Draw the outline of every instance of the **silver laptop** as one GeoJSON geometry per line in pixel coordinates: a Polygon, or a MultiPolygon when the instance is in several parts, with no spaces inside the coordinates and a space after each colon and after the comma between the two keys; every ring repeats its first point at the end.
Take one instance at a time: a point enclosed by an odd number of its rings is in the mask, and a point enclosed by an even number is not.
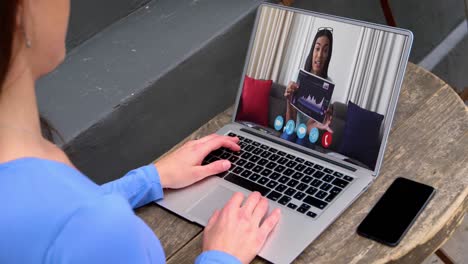
{"type": "Polygon", "coordinates": [[[205,159],[204,164],[225,158],[233,162],[230,171],[209,178],[185,189],[166,191],[164,199],[158,204],[191,221],[205,225],[215,209],[221,209],[235,192],[243,192],[246,196],[252,191],[258,191],[269,199],[270,210],[280,207],[282,211],[282,218],[258,255],[274,263],[290,263],[372,184],[379,174],[389,133],[413,38],[410,31],[270,4],[262,4],[258,9],[257,16],[236,101],[232,122],[219,130],[218,134],[240,137],[241,152],[235,153],[227,149],[216,150],[205,159]],[[293,86],[295,90],[285,97],[286,89],[293,86]]]}

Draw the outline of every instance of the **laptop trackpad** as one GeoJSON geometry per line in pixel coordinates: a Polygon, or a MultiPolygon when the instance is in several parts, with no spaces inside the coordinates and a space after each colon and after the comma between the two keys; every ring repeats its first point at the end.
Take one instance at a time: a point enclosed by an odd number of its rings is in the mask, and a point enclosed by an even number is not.
{"type": "Polygon", "coordinates": [[[215,188],[205,196],[194,206],[188,210],[188,214],[192,219],[194,221],[204,226],[206,225],[209,219],[213,213],[216,209],[222,209],[227,202],[232,196],[235,192],[234,191],[222,186],[218,186],[215,188]]]}

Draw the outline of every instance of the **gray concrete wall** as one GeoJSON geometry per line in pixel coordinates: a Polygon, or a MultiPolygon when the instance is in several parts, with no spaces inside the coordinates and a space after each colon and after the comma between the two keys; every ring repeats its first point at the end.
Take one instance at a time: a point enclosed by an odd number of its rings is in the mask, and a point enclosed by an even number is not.
{"type": "Polygon", "coordinates": [[[151,0],[148,0],[87,0],[71,0],[71,7],[69,27],[67,38],[67,46],[70,50],[75,47],[92,36],[118,20],[128,15],[145,4],[151,0]]]}

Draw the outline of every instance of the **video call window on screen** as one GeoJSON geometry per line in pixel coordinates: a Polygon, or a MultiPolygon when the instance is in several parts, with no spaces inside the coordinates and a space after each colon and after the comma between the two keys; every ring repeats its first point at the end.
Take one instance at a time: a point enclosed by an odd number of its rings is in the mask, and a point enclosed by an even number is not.
{"type": "Polygon", "coordinates": [[[240,103],[236,116],[236,121],[263,132],[370,170],[374,170],[382,140],[384,128],[387,124],[386,114],[394,88],[406,38],[402,35],[317,17],[306,16],[300,13],[284,10],[275,10],[267,6],[261,12],[256,37],[253,41],[244,78],[240,103]]]}

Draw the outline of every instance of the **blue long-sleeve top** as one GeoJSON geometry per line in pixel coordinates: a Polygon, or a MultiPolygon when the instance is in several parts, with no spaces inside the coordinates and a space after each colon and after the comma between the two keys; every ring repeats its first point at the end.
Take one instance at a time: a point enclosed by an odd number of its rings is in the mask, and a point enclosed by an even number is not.
{"type": "MultiPolygon", "coordinates": [[[[85,263],[89,264],[106,263],[165,263],[165,256],[161,244],[150,228],[135,214],[132,209],[163,198],[163,191],[156,167],[151,164],[132,171],[115,181],[98,186],[77,170],[59,162],[36,158],[23,158],[0,164],[0,200],[2,209],[0,215],[0,263],[85,263]]],[[[205,251],[194,261],[198,263],[240,263],[236,257],[220,251],[205,251]]]]}

